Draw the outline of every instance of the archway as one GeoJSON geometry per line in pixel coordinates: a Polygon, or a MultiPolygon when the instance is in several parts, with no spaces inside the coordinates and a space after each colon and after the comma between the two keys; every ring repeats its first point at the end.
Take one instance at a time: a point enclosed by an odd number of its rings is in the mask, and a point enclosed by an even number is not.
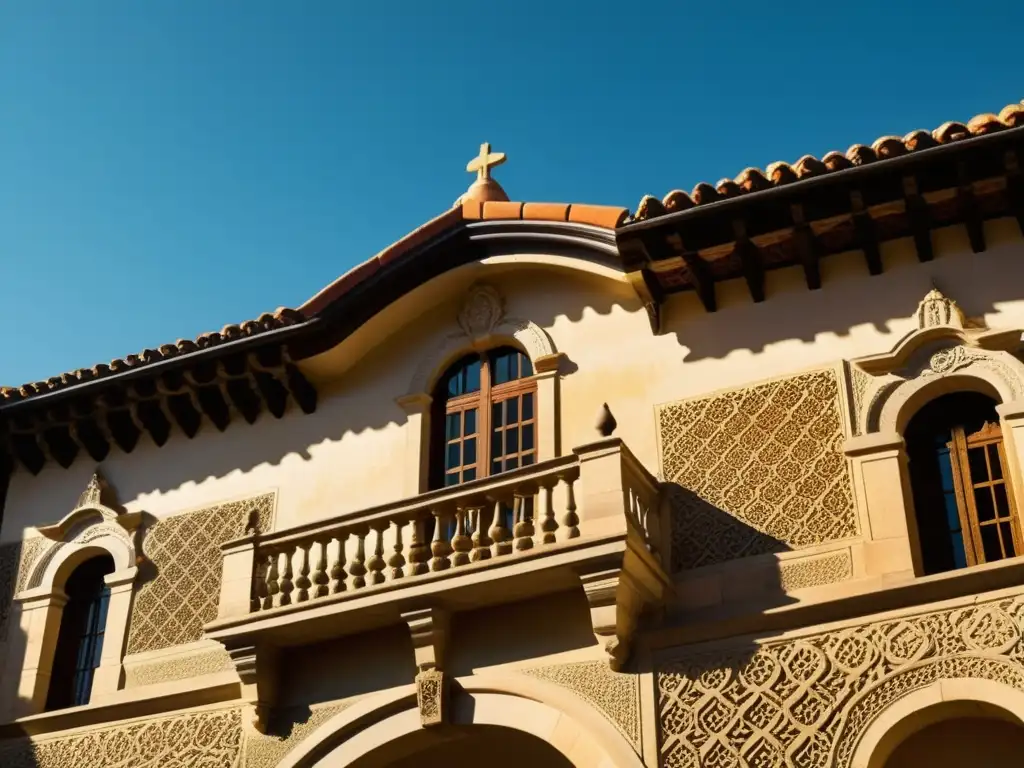
{"type": "Polygon", "coordinates": [[[997,717],[965,716],[950,718],[928,725],[913,733],[899,743],[885,761],[881,768],[961,768],[966,765],[975,768],[1001,768],[1018,764],[1020,757],[1024,752],[1024,725],[997,717]]]}

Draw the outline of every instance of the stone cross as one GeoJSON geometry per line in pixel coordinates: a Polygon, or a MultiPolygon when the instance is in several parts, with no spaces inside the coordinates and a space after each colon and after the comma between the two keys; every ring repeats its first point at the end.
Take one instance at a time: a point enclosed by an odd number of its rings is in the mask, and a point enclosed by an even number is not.
{"type": "Polygon", "coordinates": [[[467,172],[477,172],[477,180],[485,180],[490,178],[490,169],[503,163],[507,160],[505,153],[497,152],[491,152],[491,144],[486,142],[480,146],[480,154],[468,163],[466,168],[467,172]]]}

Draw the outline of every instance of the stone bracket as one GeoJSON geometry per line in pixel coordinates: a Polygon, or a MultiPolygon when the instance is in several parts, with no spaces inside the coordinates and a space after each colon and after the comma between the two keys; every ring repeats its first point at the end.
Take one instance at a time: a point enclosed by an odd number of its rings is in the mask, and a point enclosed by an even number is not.
{"type": "Polygon", "coordinates": [[[241,699],[250,710],[249,724],[259,733],[266,734],[270,715],[277,697],[279,653],[277,648],[261,645],[244,645],[228,649],[228,654],[241,682],[241,699]]]}
{"type": "Polygon", "coordinates": [[[409,628],[413,644],[417,672],[415,680],[417,688],[417,699],[420,712],[421,724],[426,727],[442,724],[447,721],[450,680],[443,670],[450,628],[450,613],[437,607],[402,612],[401,616],[409,628]]]}

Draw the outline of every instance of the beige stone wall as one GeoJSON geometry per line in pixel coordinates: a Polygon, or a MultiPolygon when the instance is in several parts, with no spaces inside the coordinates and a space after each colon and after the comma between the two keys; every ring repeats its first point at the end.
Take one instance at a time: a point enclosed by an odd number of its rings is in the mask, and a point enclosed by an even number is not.
{"type": "Polygon", "coordinates": [[[1024,695],[1024,592],[1020,588],[1004,593],[971,598],[775,637],[753,637],[662,651],[655,672],[660,761],[665,768],[717,768],[735,764],[848,768],[868,728],[900,699],[946,680],[987,681],[1024,695]]]}

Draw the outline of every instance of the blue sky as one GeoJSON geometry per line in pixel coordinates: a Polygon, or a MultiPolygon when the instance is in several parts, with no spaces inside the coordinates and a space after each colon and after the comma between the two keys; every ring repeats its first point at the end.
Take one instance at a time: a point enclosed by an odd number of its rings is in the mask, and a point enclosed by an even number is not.
{"type": "Polygon", "coordinates": [[[635,205],[643,195],[734,175],[745,167],[816,154],[993,110],[1024,97],[1024,70],[1019,51],[1024,5],[1018,1],[830,4],[819,2],[616,3],[521,0],[517,2],[382,2],[246,0],[11,0],[0,5],[0,381],[13,386],[245,320],[282,305],[296,306],[350,267],[450,206],[472,179],[463,169],[485,139],[510,159],[496,174],[513,199],[635,205]]]}

